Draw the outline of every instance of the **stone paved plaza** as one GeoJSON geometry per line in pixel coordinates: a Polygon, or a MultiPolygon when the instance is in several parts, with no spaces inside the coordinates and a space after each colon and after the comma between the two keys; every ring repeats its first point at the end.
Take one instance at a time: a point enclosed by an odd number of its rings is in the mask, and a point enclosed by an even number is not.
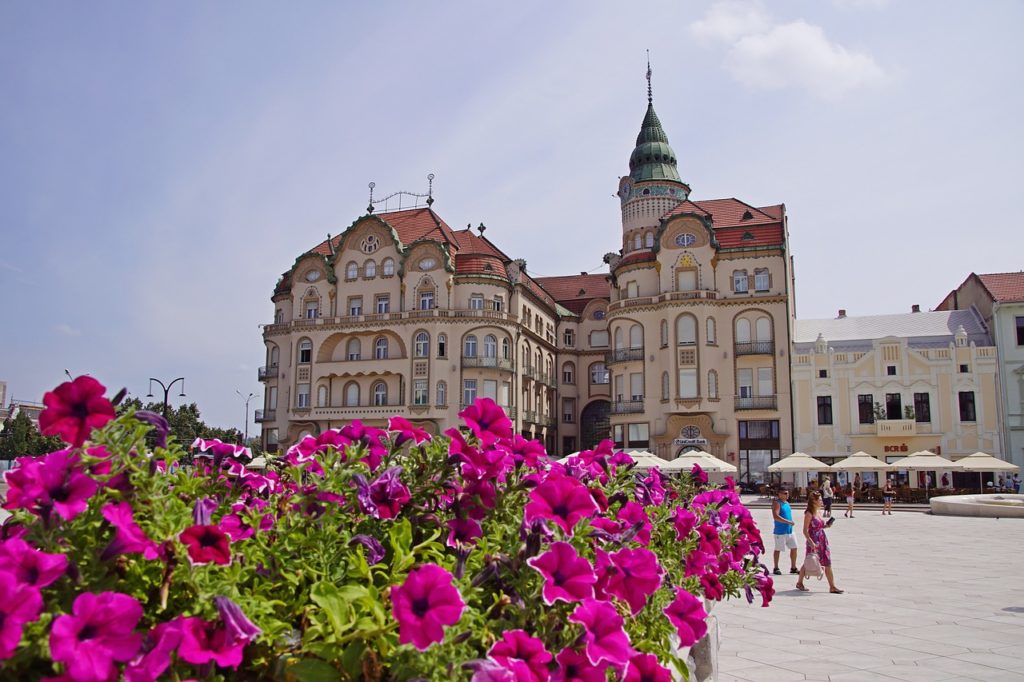
{"type": "MultiPolygon", "coordinates": [[[[829,595],[826,581],[808,580],[809,594],[795,591],[795,575],[776,576],[776,596],[768,609],[739,598],[716,606],[721,629],[720,682],[766,682],[795,680],[948,682],[1024,680],[1024,520],[945,517],[917,512],[900,512],[884,517],[876,510],[863,509],[850,521],[841,512],[829,534],[837,586],[847,591],[842,595],[829,595]]],[[[755,517],[771,553],[771,511],[754,508],[755,517]]],[[[794,518],[802,520],[802,506],[794,504],[794,518]]],[[[784,555],[779,567],[788,571],[788,560],[784,555]]]]}

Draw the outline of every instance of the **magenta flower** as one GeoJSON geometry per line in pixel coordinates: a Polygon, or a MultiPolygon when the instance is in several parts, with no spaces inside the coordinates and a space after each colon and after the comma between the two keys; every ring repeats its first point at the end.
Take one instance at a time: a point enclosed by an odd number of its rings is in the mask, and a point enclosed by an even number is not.
{"type": "Polygon", "coordinates": [[[409,491],[399,478],[403,467],[389,467],[372,483],[368,483],[365,477],[359,474],[353,475],[352,480],[357,490],[357,495],[362,511],[378,519],[388,519],[395,518],[401,510],[402,506],[412,498],[409,491]]]}
{"type": "Polygon", "coordinates": [[[537,518],[546,518],[554,521],[571,537],[575,523],[582,519],[590,517],[597,512],[597,506],[586,487],[576,479],[556,474],[550,474],[544,481],[529,493],[530,501],[525,508],[525,517],[530,520],[537,518]]]}
{"type": "Polygon", "coordinates": [[[721,541],[718,529],[711,524],[705,523],[697,527],[699,538],[699,549],[709,554],[716,555],[720,553],[722,549],[721,541]]]}
{"type": "Polygon", "coordinates": [[[171,664],[171,656],[178,648],[182,639],[182,626],[180,618],[172,621],[158,624],[144,636],[140,650],[134,658],[125,666],[124,679],[128,682],[154,682],[159,679],[171,664]]]}
{"type": "Polygon", "coordinates": [[[20,643],[24,624],[37,620],[43,607],[43,600],[38,588],[20,581],[15,574],[5,569],[0,571],[0,660],[11,658],[20,643]]]}
{"type": "Polygon", "coordinates": [[[179,535],[181,542],[187,546],[190,560],[194,564],[214,563],[223,565],[227,565],[231,563],[230,541],[225,532],[215,525],[195,525],[188,528],[179,535]]]}
{"type": "Polygon", "coordinates": [[[180,618],[182,637],[178,652],[179,659],[195,665],[202,665],[212,661],[221,667],[236,668],[241,664],[247,640],[231,638],[222,622],[209,622],[197,617],[180,618]]]}
{"type": "Polygon", "coordinates": [[[515,679],[519,681],[532,682],[545,682],[549,677],[547,665],[552,659],[552,655],[545,649],[543,641],[527,634],[523,629],[505,631],[501,640],[497,641],[488,652],[489,657],[516,675],[515,679]]]}
{"type": "Polygon", "coordinates": [[[665,614],[677,629],[680,645],[684,647],[691,646],[704,636],[707,631],[706,613],[702,601],[682,588],[677,590],[676,599],[663,610],[665,614]]]}
{"type": "Polygon", "coordinates": [[[245,523],[239,514],[231,513],[222,517],[218,525],[221,530],[229,536],[231,542],[237,542],[252,537],[255,533],[255,529],[250,525],[245,523]]]}
{"type": "Polygon", "coordinates": [[[511,438],[504,441],[500,444],[512,457],[514,462],[517,464],[521,463],[530,468],[537,468],[538,464],[542,459],[546,459],[546,452],[544,446],[539,440],[528,440],[518,434],[514,434],[511,438]]]}
{"type": "Polygon", "coordinates": [[[579,556],[572,544],[564,542],[556,542],[551,545],[549,551],[526,562],[545,577],[545,582],[542,593],[543,602],[550,605],[559,599],[571,603],[594,597],[594,586],[597,578],[591,565],[587,559],[579,556]]]}
{"type": "Polygon", "coordinates": [[[446,543],[448,547],[472,546],[476,544],[476,538],[482,537],[482,529],[479,522],[471,518],[460,519],[456,518],[448,521],[449,534],[446,543]]]}
{"type": "Polygon", "coordinates": [[[603,662],[613,665],[625,665],[631,656],[635,653],[630,644],[629,635],[625,632],[623,619],[610,603],[591,599],[586,599],[578,606],[569,617],[570,621],[580,624],[584,629],[583,638],[587,659],[594,665],[599,665],[603,662]]]}
{"type": "Polygon", "coordinates": [[[456,429],[449,429],[444,433],[451,438],[449,445],[449,455],[458,458],[462,463],[462,475],[468,481],[482,481],[500,478],[512,466],[513,461],[508,453],[502,449],[479,449],[468,444],[462,434],[456,429]]]}
{"type": "Polygon", "coordinates": [[[675,510],[673,517],[673,521],[676,531],[678,541],[685,541],[697,523],[697,516],[692,512],[679,505],[675,510]]]}
{"type": "Polygon", "coordinates": [[[352,441],[346,437],[342,436],[340,429],[329,429],[316,436],[306,436],[287,450],[286,458],[291,465],[298,465],[315,460],[315,454],[326,452],[330,447],[338,450],[341,455],[341,461],[345,460],[345,449],[352,441]]]}
{"type": "Polygon", "coordinates": [[[706,598],[715,601],[719,601],[724,597],[725,591],[724,587],[716,574],[708,572],[700,576],[700,582],[706,598]]]}
{"type": "Polygon", "coordinates": [[[399,625],[399,643],[411,643],[420,651],[425,651],[432,643],[444,641],[444,626],[451,626],[458,622],[465,607],[464,603],[457,589],[453,584],[453,575],[436,564],[426,564],[410,572],[402,585],[394,587],[392,591],[393,614],[399,625]]]}
{"type": "Polygon", "coordinates": [[[606,592],[620,598],[629,604],[634,615],[638,614],[646,604],[649,596],[661,586],[661,568],[654,553],[647,549],[640,548],[636,549],[624,549],[611,555],[610,575],[605,588],[606,592]]]}
{"type": "Polygon", "coordinates": [[[141,553],[145,559],[152,560],[160,557],[160,548],[153,540],[149,539],[138,525],[133,521],[133,511],[130,503],[126,502],[109,503],[103,507],[101,512],[103,516],[116,530],[115,538],[103,553],[105,557],[109,558],[124,553],[141,553]]]}
{"type": "Polygon", "coordinates": [[[84,593],[75,598],[71,614],[58,616],[53,624],[50,637],[50,649],[53,660],[65,664],[67,672],[73,680],[102,682],[111,679],[117,674],[115,663],[130,661],[140,649],[142,637],[134,632],[143,611],[142,605],[131,596],[114,592],[104,592],[99,594],[84,593]]]}
{"type": "Polygon", "coordinates": [[[360,543],[366,550],[366,559],[369,565],[373,565],[380,562],[384,559],[386,552],[383,546],[377,539],[365,534],[359,534],[352,537],[349,543],[349,547],[360,543]]]}
{"type": "Polygon", "coordinates": [[[340,430],[341,437],[347,439],[349,443],[366,451],[361,461],[367,464],[371,472],[376,471],[382,460],[388,453],[388,448],[384,445],[388,440],[388,435],[385,430],[364,425],[358,420],[354,420],[340,430]]]}
{"type": "Polygon", "coordinates": [[[489,445],[500,439],[512,438],[512,422],[507,416],[502,408],[489,398],[478,398],[475,402],[462,410],[458,415],[475,436],[485,445],[489,445]]]}
{"type": "Polygon", "coordinates": [[[10,539],[0,545],[0,571],[10,571],[17,581],[39,589],[49,586],[64,574],[68,565],[68,558],[62,554],[51,554],[43,552],[33,547],[21,539],[10,539]]]}
{"type": "Polygon", "coordinates": [[[86,375],[78,377],[72,381],[63,383],[52,392],[45,393],[43,400],[46,407],[39,416],[39,425],[42,435],[58,435],[66,442],[75,447],[80,447],[89,437],[93,429],[100,428],[115,417],[114,405],[104,396],[105,387],[92,377],[86,375]]]}
{"type": "Polygon", "coordinates": [[[637,542],[644,545],[649,544],[651,536],[651,525],[647,514],[643,506],[636,502],[630,501],[625,504],[620,510],[617,515],[618,519],[629,527],[637,529],[633,538],[637,542]]]}
{"type": "Polygon", "coordinates": [[[79,455],[71,450],[59,450],[39,458],[18,458],[19,467],[5,473],[5,479],[9,487],[7,500],[3,506],[8,509],[25,508],[45,518],[53,511],[66,520],[72,519],[88,507],[87,500],[93,496],[98,488],[97,482],[82,472],[79,455]]]}
{"type": "Polygon", "coordinates": [[[584,654],[572,649],[565,649],[557,655],[556,660],[558,667],[552,675],[551,682],[606,682],[605,670],[606,666],[596,666],[591,663],[584,654]]]}
{"type": "Polygon", "coordinates": [[[660,665],[656,656],[649,654],[638,654],[630,659],[623,678],[623,682],[672,682],[673,678],[670,670],[660,665]]]}
{"type": "Polygon", "coordinates": [[[756,574],[755,578],[756,588],[761,595],[762,599],[762,607],[768,607],[774,595],[775,591],[773,587],[773,578],[767,574],[767,568],[765,572],[756,574]]]}
{"type": "Polygon", "coordinates": [[[411,440],[417,445],[430,441],[431,437],[430,433],[424,429],[415,426],[405,418],[396,415],[390,418],[388,424],[388,430],[392,432],[397,432],[398,436],[394,441],[396,447],[400,447],[411,440]]]}
{"type": "Polygon", "coordinates": [[[695,549],[687,554],[685,562],[685,567],[684,576],[688,577],[703,574],[707,566],[715,564],[715,556],[699,549],[695,549]]]}
{"type": "Polygon", "coordinates": [[[214,602],[219,614],[228,640],[235,642],[240,641],[247,644],[261,634],[262,630],[246,617],[240,607],[227,597],[219,596],[214,598],[214,602]]]}
{"type": "Polygon", "coordinates": [[[191,449],[197,449],[202,453],[208,453],[215,458],[220,458],[229,457],[233,458],[240,457],[251,458],[251,450],[241,445],[232,444],[223,442],[219,439],[208,439],[196,438],[191,445],[191,449]]]}
{"type": "Polygon", "coordinates": [[[691,469],[691,477],[696,484],[700,485],[704,485],[708,483],[708,476],[700,466],[696,463],[694,463],[691,469]]]}

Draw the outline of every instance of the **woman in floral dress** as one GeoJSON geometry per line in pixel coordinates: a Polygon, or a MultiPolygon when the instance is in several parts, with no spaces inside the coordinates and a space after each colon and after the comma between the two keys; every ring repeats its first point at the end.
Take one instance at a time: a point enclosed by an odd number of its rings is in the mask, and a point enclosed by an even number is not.
{"type": "MultiPolygon", "coordinates": [[[[843,594],[842,590],[835,585],[828,541],[825,531],[826,525],[822,517],[822,502],[821,493],[817,491],[812,491],[809,496],[803,524],[803,533],[807,540],[806,549],[806,554],[815,553],[823,569],[829,585],[829,592],[835,594],[843,594]]],[[[810,591],[804,584],[805,574],[802,567],[795,587],[801,591],[810,591]]]]}

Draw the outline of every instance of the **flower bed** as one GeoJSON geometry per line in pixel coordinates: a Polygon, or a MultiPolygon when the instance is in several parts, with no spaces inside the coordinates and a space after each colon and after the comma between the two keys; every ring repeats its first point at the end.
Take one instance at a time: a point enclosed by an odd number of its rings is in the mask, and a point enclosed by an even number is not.
{"type": "Polygon", "coordinates": [[[197,459],[167,436],[160,415],[138,412],[117,418],[101,384],[83,376],[48,394],[40,423],[45,433],[62,435],[70,447],[39,458],[22,458],[6,478],[10,489],[4,507],[12,512],[0,535],[0,669],[4,678],[85,680],[250,679],[608,680],[667,680],[687,669],[677,647],[689,647],[707,631],[705,602],[759,592],[765,606],[772,596],[772,581],[758,559],[764,548],[753,520],[732,488],[710,488],[700,468],[678,477],[634,470],[632,459],[605,443],[562,464],[550,460],[539,443],[512,434],[512,423],[494,402],[482,398],[459,414],[466,426],[434,438],[398,416],[384,430],[354,423],[301,441],[265,473],[245,468],[246,450],[212,440],[193,443],[197,459]]]}

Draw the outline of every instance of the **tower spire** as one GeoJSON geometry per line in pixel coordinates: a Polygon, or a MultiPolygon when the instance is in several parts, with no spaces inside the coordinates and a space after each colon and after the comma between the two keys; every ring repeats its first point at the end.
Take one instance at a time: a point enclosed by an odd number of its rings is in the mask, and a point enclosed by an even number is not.
{"type": "Polygon", "coordinates": [[[652,72],[650,62],[649,48],[646,52],[647,52],[647,66],[646,77],[647,81],[648,103],[652,104],[653,99],[651,82],[652,72]]]}

